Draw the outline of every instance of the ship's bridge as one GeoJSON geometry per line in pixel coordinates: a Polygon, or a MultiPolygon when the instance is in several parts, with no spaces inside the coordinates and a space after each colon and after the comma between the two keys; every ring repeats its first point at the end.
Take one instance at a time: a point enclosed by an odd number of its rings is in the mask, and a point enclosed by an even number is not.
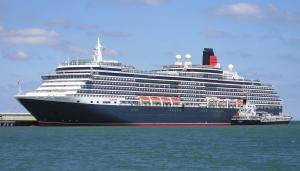
{"type": "Polygon", "coordinates": [[[57,67],[56,72],[60,72],[76,70],[89,70],[98,69],[111,70],[120,71],[122,67],[122,65],[120,62],[116,61],[96,61],[88,59],[80,59],[76,60],[66,61],[57,67]]]}

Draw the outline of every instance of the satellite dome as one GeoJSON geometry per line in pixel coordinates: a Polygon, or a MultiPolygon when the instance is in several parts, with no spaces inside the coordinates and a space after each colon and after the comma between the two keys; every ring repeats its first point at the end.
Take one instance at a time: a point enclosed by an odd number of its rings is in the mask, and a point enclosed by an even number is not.
{"type": "Polygon", "coordinates": [[[229,64],[228,66],[228,70],[231,71],[233,71],[234,65],[233,64],[229,64]]]}
{"type": "Polygon", "coordinates": [[[181,59],[181,55],[177,54],[175,57],[178,59],[181,59]]]}
{"type": "Polygon", "coordinates": [[[186,54],[185,57],[186,58],[191,58],[191,55],[190,54],[186,54]]]}

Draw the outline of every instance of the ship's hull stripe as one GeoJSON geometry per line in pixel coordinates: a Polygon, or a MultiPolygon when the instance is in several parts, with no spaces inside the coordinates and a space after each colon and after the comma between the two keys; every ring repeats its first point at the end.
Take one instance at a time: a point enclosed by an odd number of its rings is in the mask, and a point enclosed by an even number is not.
{"type": "Polygon", "coordinates": [[[147,126],[152,127],[159,126],[157,127],[168,126],[229,126],[232,124],[230,123],[74,123],[56,122],[47,122],[39,121],[39,125],[44,126],[54,126],[52,125],[61,126],[78,126],[76,125],[85,126],[147,126]]]}

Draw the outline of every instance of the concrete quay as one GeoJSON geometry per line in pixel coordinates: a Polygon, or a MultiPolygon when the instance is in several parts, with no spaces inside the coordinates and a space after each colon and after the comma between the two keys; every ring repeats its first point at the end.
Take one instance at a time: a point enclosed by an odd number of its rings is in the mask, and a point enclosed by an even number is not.
{"type": "Polygon", "coordinates": [[[36,119],[29,113],[2,113],[4,112],[0,113],[0,127],[6,126],[4,127],[15,126],[27,126],[38,125],[38,123],[36,119]]]}

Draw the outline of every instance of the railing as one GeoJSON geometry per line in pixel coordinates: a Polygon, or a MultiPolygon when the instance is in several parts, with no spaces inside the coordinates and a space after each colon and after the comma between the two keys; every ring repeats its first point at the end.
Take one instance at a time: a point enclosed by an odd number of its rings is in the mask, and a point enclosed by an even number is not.
{"type": "Polygon", "coordinates": [[[79,65],[100,65],[115,66],[121,66],[122,64],[120,62],[116,61],[95,61],[91,59],[79,59],[77,60],[66,61],[63,63],[59,65],[62,66],[68,66],[73,65],[71,66],[76,65],[74,66],[79,65]]]}
{"type": "MultiPolygon", "coordinates": [[[[215,70],[215,68],[211,68],[213,67],[206,65],[208,66],[204,65],[190,65],[187,67],[192,68],[202,68],[215,70]]],[[[163,68],[182,68],[185,66],[183,65],[164,65],[163,68]]],[[[221,69],[219,68],[218,68],[216,69],[221,69]]]]}

